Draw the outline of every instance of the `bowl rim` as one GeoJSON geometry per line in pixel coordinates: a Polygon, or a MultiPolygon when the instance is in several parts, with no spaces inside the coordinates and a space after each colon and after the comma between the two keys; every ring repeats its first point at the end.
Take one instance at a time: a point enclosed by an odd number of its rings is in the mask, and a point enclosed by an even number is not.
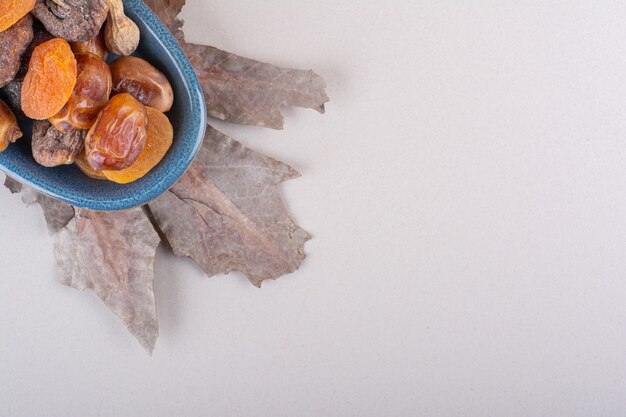
{"type": "Polygon", "coordinates": [[[202,88],[194,70],[178,42],[156,14],[141,0],[124,0],[124,5],[133,9],[133,12],[145,22],[145,29],[151,32],[151,36],[157,39],[163,46],[169,57],[169,61],[173,63],[183,78],[183,83],[192,101],[192,108],[199,113],[199,118],[192,131],[187,134],[195,137],[194,145],[190,153],[173,164],[166,174],[161,177],[142,192],[133,194],[125,198],[105,199],[99,199],[87,198],[79,193],[65,192],[58,188],[54,189],[32,177],[28,178],[26,173],[19,169],[13,169],[9,166],[0,166],[6,175],[46,195],[74,206],[95,211],[121,211],[144,205],[155,199],[172,187],[188,169],[201,148],[206,130],[207,121],[206,104],[202,88]]]}

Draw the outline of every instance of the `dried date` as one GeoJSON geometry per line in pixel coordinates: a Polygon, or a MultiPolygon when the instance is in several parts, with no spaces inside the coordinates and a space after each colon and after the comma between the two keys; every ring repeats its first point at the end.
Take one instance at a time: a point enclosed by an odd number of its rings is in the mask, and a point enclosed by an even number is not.
{"type": "Polygon", "coordinates": [[[170,83],[163,73],[162,73],[145,60],[131,56],[118,59],[111,64],[111,69],[113,80],[113,89],[114,93],[128,93],[147,106],[153,107],[164,113],[169,111],[173,105],[174,95],[170,83]]]}
{"type": "Polygon", "coordinates": [[[88,129],[92,127],[99,113],[109,100],[112,82],[110,68],[100,57],[90,53],[76,55],[77,67],[77,81],[71,96],[69,100],[58,113],[48,120],[59,130],[65,131],[71,128],[80,129],[88,129]]]}
{"type": "Polygon", "coordinates": [[[41,121],[34,121],[33,125],[32,142],[32,153],[35,160],[41,165],[47,167],[53,167],[75,163],[74,162],[77,156],[84,148],[84,139],[86,134],[86,130],[81,130],[71,129],[65,132],[61,132],[54,128],[48,121],[43,120],[41,121]]]}
{"type": "Polygon", "coordinates": [[[92,168],[97,171],[108,170],[121,170],[129,167],[135,162],[145,145],[147,135],[148,115],[145,106],[138,101],[129,94],[123,93],[113,97],[100,113],[97,120],[85,138],[85,148],[87,159],[92,168]]]}
{"type": "Polygon", "coordinates": [[[84,42],[75,42],[71,43],[72,50],[77,54],[83,54],[90,53],[99,56],[102,60],[106,60],[108,56],[108,51],[105,44],[103,31],[101,31],[98,35],[84,42]]]}
{"type": "Polygon", "coordinates": [[[105,0],[49,0],[43,1],[39,0],[32,12],[34,16],[42,22],[48,31],[57,37],[63,38],[69,42],[85,42],[97,35],[106,19],[108,9],[105,0]]]}
{"type": "Polygon", "coordinates": [[[33,21],[31,15],[26,15],[15,24],[3,32],[0,32],[0,87],[3,87],[15,78],[21,65],[21,57],[25,52],[28,46],[33,39],[33,21]]]}

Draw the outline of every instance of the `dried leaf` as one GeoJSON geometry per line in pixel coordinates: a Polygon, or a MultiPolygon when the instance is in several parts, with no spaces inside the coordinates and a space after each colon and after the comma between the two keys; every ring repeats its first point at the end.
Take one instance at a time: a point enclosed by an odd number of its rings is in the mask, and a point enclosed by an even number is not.
{"type": "Polygon", "coordinates": [[[140,207],[122,212],[95,212],[78,208],[76,214],[67,226],[56,235],[55,250],[60,279],[63,284],[80,290],[91,289],[97,294],[113,313],[117,315],[148,352],[152,352],[158,336],[158,327],[153,287],[155,251],[161,239],[140,207]]]}
{"type": "Polygon", "coordinates": [[[75,214],[74,208],[70,205],[38,192],[29,187],[23,185],[19,182],[7,176],[4,185],[14,194],[21,193],[21,198],[24,204],[28,207],[35,203],[41,206],[48,228],[50,235],[54,235],[71,221],[75,214]]]}
{"type": "Polygon", "coordinates": [[[177,255],[191,257],[209,276],[238,269],[255,285],[260,286],[263,280],[277,278],[298,269],[304,257],[303,244],[311,237],[291,220],[278,192],[277,185],[285,181],[300,176],[297,172],[285,164],[251,150],[209,126],[200,153],[183,178],[170,190],[148,205],[157,222],[177,255]]]}
{"type": "Polygon", "coordinates": [[[41,206],[51,235],[55,234],[55,252],[60,281],[65,285],[81,290],[92,289],[115,314],[122,319],[131,334],[135,336],[148,352],[152,352],[158,335],[158,327],[153,289],[153,268],[156,248],[160,242],[160,238],[143,210],[139,208],[122,212],[97,212],[76,208],[40,193],[7,176],[4,184],[13,194],[21,193],[22,201],[28,206],[36,202],[41,206]]]}
{"type": "Polygon", "coordinates": [[[185,0],[143,0],[157,15],[163,22],[168,27],[180,13],[182,9],[186,2],[185,0]]]}
{"type": "Polygon", "coordinates": [[[324,80],[314,72],[294,69],[287,69],[246,58],[208,46],[185,42],[182,28],[183,22],[177,18],[167,24],[183,49],[195,70],[204,92],[208,115],[222,120],[245,125],[254,125],[276,129],[283,129],[284,121],[281,109],[286,106],[291,106],[316,109],[320,113],[325,113],[325,104],[329,101],[324,80]]]}
{"type": "Polygon", "coordinates": [[[182,43],[183,49],[193,66],[202,85],[209,115],[216,118],[239,124],[254,125],[276,129],[283,129],[284,119],[280,109],[285,106],[294,106],[314,109],[321,113],[325,112],[324,104],[330,101],[325,91],[326,85],[323,79],[313,71],[307,71],[282,68],[238,56],[213,47],[188,43],[182,43]]]}

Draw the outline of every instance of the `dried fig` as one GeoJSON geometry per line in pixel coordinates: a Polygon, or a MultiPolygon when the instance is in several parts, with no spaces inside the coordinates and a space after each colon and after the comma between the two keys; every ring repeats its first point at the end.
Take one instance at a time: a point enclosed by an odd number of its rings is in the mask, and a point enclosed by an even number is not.
{"type": "Polygon", "coordinates": [[[129,56],[137,49],[140,39],[140,31],[137,25],[129,18],[125,15],[123,1],[121,0],[106,0],[109,8],[109,17],[104,30],[106,47],[113,53],[122,56],[129,56]]]}
{"type": "Polygon", "coordinates": [[[113,89],[114,93],[128,93],[147,106],[155,108],[163,113],[167,112],[172,108],[174,97],[172,88],[166,76],[148,62],[140,58],[130,56],[118,59],[110,64],[113,80],[113,89]]]}
{"type": "Polygon", "coordinates": [[[6,104],[0,99],[0,153],[5,151],[10,143],[12,143],[23,136],[23,135],[17,123],[15,116],[6,104]]]}
{"type": "Polygon", "coordinates": [[[84,42],[98,35],[107,15],[108,10],[105,0],[49,0],[43,1],[39,0],[32,12],[34,16],[42,22],[48,31],[57,37],[63,38],[69,42],[84,42]]]}
{"type": "Polygon", "coordinates": [[[57,130],[46,120],[42,120],[33,122],[32,145],[32,151],[34,159],[41,165],[47,167],[53,167],[70,164],[74,163],[76,157],[84,148],[84,139],[86,134],[86,130],[80,130],[72,129],[65,132],[61,132],[57,130]]]}
{"type": "Polygon", "coordinates": [[[26,15],[15,24],[3,32],[0,32],[0,87],[3,87],[14,79],[21,65],[20,59],[33,39],[33,21],[31,15],[26,15]]]}

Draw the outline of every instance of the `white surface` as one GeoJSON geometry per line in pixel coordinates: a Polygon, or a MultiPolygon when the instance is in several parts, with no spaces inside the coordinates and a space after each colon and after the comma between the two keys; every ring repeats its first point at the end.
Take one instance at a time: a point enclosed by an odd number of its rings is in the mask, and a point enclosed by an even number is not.
{"type": "Polygon", "coordinates": [[[211,43],[232,52],[286,66],[314,69],[326,78],[332,100],[326,116],[303,110],[288,111],[285,132],[217,123],[218,127],[254,148],[291,164],[305,175],[282,188],[295,219],[316,237],[305,247],[309,256],[299,272],[257,290],[239,274],[208,279],[189,261],[158,252],[156,289],[162,333],[151,359],[93,294],[67,289],[56,283],[51,243],[38,208],[24,210],[18,199],[3,191],[0,201],[0,244],[3,262],[0,284],[0,416],[252,416],[257,417],[382,416],[622,416],[626,414],[626,86],[626,10],[620,2],[494,1],[316,1],[192,0],[184,12],[189,40],[211,43]]]}

